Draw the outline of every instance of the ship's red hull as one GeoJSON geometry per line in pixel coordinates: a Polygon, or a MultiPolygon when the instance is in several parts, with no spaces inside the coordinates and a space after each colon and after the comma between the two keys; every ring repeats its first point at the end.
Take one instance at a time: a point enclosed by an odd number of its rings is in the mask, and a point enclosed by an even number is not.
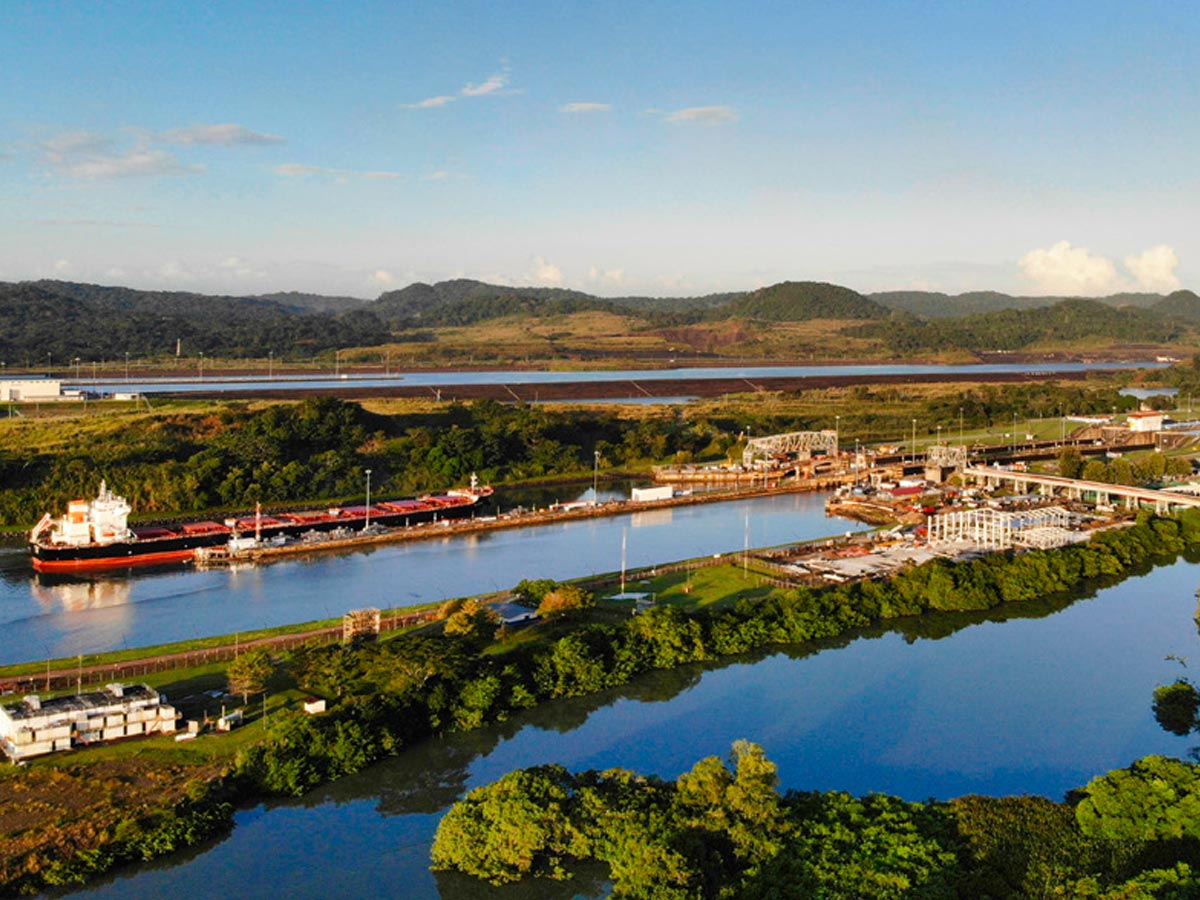
{"type": "Polygon", "coordinates": [[[196,522],[150,528],[135,529],[139,539],[102,545],[68,546],[38,541],[30,544],[33,569],[42,572],[72,572],[124,568],[137,565],[164,564],[192,560],[197,548],[223,545],[236,534],[247,536],[259,532],[263,539],[299,536],[311,531],[326,532],[338,529],[358,530],[369,524],[390,527],[403,527],[432,521],[469,517],[490,500],[491,490],[487,487],[476,493],[453,493],[407,500],[395,500],[372,503],[369,513],[365,505],[317,511],[281,513],[256,518],[252,516],[237,517],[235,527],[215,522],[196,522]]]}

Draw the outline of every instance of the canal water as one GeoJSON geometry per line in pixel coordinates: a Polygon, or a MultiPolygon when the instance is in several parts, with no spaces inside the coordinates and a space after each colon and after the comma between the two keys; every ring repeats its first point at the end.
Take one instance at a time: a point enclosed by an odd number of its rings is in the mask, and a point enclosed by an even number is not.
{"type": "Polygon", "coordinates": [[[661,369],[589,370],[569,371],[514,370],[460,371],[434,370],[400,371],[377,375],[320,373],[311,375],[286,375],[267,378],[260,376],[215,376],[190,378],[64,379],[65,384],[102,393],[129,392],[149,394],[196,390],[200,385],[206,391],[294,389],[311,390],[344,387],[386,387],[402,383],[407,386],[432,387],[487,384],[532,385],[566,382],[600,383],[645,380],[703,380],[708,379],[802,377],[957,374],[981,376],[1000,373],[1046,373],[1164,367],[1164,363],[1136,362],[1058,362],[1033,364],[993,363],[961,365],[902,364],[788,366],[692,367],[661,369]]]}
{"type": "Polygon", "coordinates": [[[233,833],[198,851],[108,879],[71,896],[95,898],[156,898],[173,894],[191,898],[370,898],[390,896],[451,900],[604,897],[603,871],[590,869],[569,885],[539,882],[496,890],[464,876],[435,875],[428,870],[429,847],[438,819],[458,796],[517,767],[556,762],[574,769],[622,766],[673,778],[705,755],[726,755],[734,739],[747,738],[764,745],[786,788],[885,792],[916,800],[963,795],[1033,793],[1057,798],[1096,775],[1153,752],[1184,756],[1193,742],[1161,731],[1150,714],[1152,688],[1185,672],[1170,656],[1200,659],[1195,612],[1198,568],[1184,559],[1071,602],[1015,604],[993,615],[955,615],[900,624],[902,630],[871,633],[822,648],[792,648],[709,667],[656,674],[601,696],[549,704],[496,727],[437,740],[297,800],[267,804],[239,813],[233,833]]]}
{"type": "MultiPolygon", "coordinates": [[[[623,552],[628,569],[752,547],[773,546],[861,529],[859,523],[824,518],[824,494],[809,493],[715,503],[561,523],[534,528],[511,529],[385,545],[337,555],[327,553],[238,568],[198,570],[189,564],[131,570],[91,577],[33,574],[24,549],[0,549],[0,663],[15,663],[142,646],[341,616],[346,610],[363,607],[400,608],[448,598],[506,590],[525,578],[564,579],[620,570],[623,552]]],[[[503,510],[592,497],[590,488],[566,487],[546,487],[520,493],[499,491],[497,499],[503,510]]],[[[629,497],[628,487],[601,489],[601,500],[629,497]]]]}

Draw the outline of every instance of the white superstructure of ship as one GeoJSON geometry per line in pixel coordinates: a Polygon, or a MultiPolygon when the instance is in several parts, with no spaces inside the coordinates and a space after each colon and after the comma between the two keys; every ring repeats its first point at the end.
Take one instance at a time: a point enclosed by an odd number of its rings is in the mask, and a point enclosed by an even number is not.
{"type": "Polygon", "coordinates": [[[134,533],[128,528],[127,519],[132,510],[125,498],[107,489],[106,483],[102,480],[97,497],[93,501],[81,500],[69,501],[66,514],[55,521],[48,512],[32,530],[30,538],[32,542],[38,542],[49,526],[48,543],[76,547],[95,545],[101,546],[136,539],[134,533]]]}

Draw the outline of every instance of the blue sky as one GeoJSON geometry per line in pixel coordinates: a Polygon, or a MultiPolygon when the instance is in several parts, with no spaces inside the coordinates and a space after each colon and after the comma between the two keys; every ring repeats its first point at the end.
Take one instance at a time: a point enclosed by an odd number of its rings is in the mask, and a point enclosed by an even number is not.
{"type": "Polygon", "coordinates": [[[1200,70],[1196,8],[1187,3],[903,3],[62,3],[7,0],[0,10],[0,280],[51,277],[146,287],[238,293],[299,290],[370,297],[407,283],[456,277],[572,287],[604,294],[676,295],[743,289],[787,279],[831,280],[865,291],[908,288],[1090,294],[1196,286],[1200,272],[1200,70]]]}

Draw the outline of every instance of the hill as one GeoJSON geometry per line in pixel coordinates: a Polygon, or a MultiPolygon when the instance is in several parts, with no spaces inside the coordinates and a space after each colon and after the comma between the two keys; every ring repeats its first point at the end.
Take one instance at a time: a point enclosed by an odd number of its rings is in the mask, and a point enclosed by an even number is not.
{"type": "Polygon", "coordinates": [[[596,309],[610,311],[617,309],[616,303],[581,292],[557,288],[500,286],[468,279],[457,279],[433,284],[415,283],[402,289],[385,293],[368,305],[368,309],[396,328],[466,325],[492,318],[519,314],[550,315],[596,309]]]}
{"type": "Polygon", "coordinates": [[[128,353],[135,358],[174,354],[178,343],[189,358],[201,353],[231,357],[304,356],[339,347],[373,345],[385,343],[389,335],[381,320],[360,308],[341,313],[296,313],[277,302],[251,297],[210,296],[184,292],[142,291],[129,288],[54,281],[0,283],[0,357],[15,364],[36,365],[50,357],[51,361],[117,359],[128,353]]]}
{"type": "MultiPolygon", "coordinates": [[[[1014,296],[999,292],[987,291],[970,292],[954,295],[937,292],[917,291],[889,291],[869,294],[869,298],[891,309],[904,311],[924,319],[958,317],[1014,309],[1027,309],[1051,306],[1074,298],[1059,296],[1014,296]]],[[[1109,306],[1147,308],[1162,300],[1162,295],[1149,293],[1120,293],[1094,299],[1109,306]]]]}
{"type": "Polygon", "coordinates": [[[361,298],[338,296],[330,296],[292,291],[255,295],[252,299],[275,303],[293,312],[344,312],[366,306],[370,301],[361,298]]]}
{"type": "Polygon", "coordinates": [[[1168,295],[1150,308],[1153,313],[1164,317],[1184,320],[1192,322],[1200,322],[1200,296],[1189,290],[1179,290],[1168,295]]]}
{"type": "Polygon", "coordinates": [[[889,316],[888,308],[847,288],[822,282],[783,282],[745,294],[712,311],[711,317],[741,317],[773,321],[805,321],[819,319],[880,319],[889,316]]]}
{"type": "Polygon", "coordinates": [[[951,319],[920,320],[905,312],[897,312],[888,320],[845,330],[850,336],[878,338],[894,353],[907,353],[956,348],[975,352],[1020,350],[1039,344],[1065,344],[1099,338],[1113,341],[1162,343],[1181,337],[1182,328],[1149,310],[1136,308],[1115,308],[1096,300],[1069,299],[1050,306],[1018,310],[1010,309],[951,319]]]}

